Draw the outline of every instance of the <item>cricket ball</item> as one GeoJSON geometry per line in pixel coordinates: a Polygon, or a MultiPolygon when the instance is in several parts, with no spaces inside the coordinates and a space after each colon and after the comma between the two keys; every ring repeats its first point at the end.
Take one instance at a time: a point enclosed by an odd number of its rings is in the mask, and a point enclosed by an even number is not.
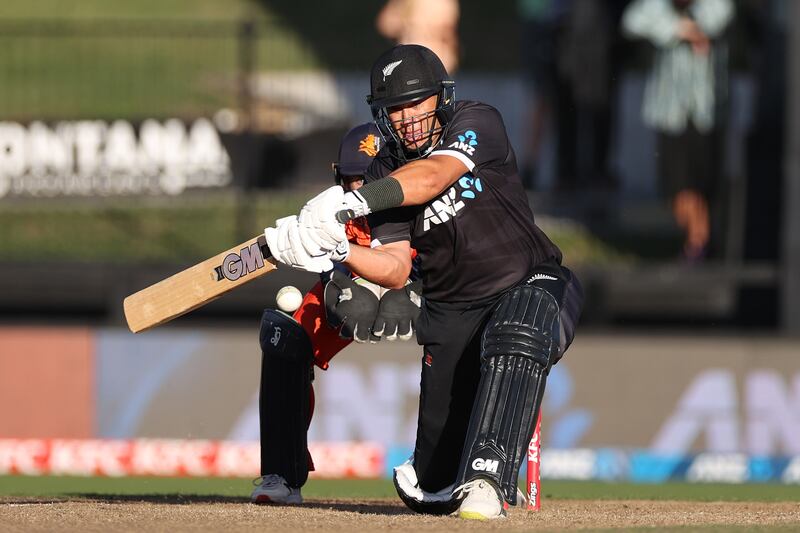
{"type": "Polygon", "coordinates": [[[282,311],[288,313],[292,313],[299,308],[303,300],[302,294],[295,286],[285,286],[277,292],[276,299],[277,306],[282,311]]]}

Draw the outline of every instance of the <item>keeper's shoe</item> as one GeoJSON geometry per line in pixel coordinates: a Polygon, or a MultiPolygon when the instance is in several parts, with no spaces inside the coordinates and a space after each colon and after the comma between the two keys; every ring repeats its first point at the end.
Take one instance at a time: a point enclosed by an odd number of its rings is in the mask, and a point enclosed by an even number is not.
{"type": "Polygon", "coordinates": [[[289,487],[286,481],[282,476],[274,474],[268,474],[254,480],[255,487],[251,495],[251,502],[258,504],[267,504],[271,503],[280,504],[300,504],[303,502],[300,488],[289,487]]]}
{"type": "Polygon", "coordinates": [[[506,518],[508,505],[502,496],[499,490],[493,483],[486,479],[479,478],[463,484],[453,492],[459,496],[465,495],[458,510],[458,516],[463,519],[482,520],[488,520],[502,518],[506,518]]]}

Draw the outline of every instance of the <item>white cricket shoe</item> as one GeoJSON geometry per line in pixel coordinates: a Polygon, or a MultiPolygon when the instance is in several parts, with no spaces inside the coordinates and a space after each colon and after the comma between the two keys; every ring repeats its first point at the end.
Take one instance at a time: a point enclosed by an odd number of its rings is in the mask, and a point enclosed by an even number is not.
{"type": "Polygon", "coordinates": [[[455,489],[454,493],[459,496],[466,495],[463,500],[458,510],[458,516],[465,519],[484,520],[503,518],[507,516],[507,505],[500,492],[493,483],[486,479],[478,478],[464,484],[455,489]]]}
{"type": "Polygon", "coordinates": [[[251,495],[251,502],[258,504],[274,503],[279,504],[299,504],[303,502],[300,488],[295,488],[289,487],[286,481],[282,476],[274,474],[268,474],[254,480],[255,487],[251,495]]]}

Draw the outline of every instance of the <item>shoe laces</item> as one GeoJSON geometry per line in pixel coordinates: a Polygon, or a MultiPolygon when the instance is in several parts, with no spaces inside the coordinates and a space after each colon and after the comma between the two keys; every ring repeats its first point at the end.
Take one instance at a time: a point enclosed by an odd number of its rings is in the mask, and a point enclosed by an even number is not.
{"type": "Polygon", "coordinates": [[[490,483],[483,479],[474,479],[459,486],[453,489],[452,493],[454,497],[460,497],[465,495],[477,489],[484,488],[480,486],[482,484],[491,489],[494,490],[490,483]]]}
{"type": "Polygon", "coordinates": [[[518,487],[517,488],[516,494],[517,496],[517,506],[521,506],[523,507],[527,506],[527,505],[529,501],[528,499],[528,495],[518,487]]]}
{"type": "Polygon", "coordinates": [[[266,474],[252,480],[253,486],[273,486],[281,484],[286,484],[282,477],[276,474],[266,474]]]}

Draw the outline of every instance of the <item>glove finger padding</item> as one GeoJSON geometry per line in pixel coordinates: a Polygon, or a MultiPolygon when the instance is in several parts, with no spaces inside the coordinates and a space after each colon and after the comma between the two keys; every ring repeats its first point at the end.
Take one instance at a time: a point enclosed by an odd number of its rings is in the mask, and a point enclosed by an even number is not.
{"type": "Polygon", "coordinates": [[[413,330],[420,311],[421,300],[419,295],[421,286],[421,282],[414,282],[401,289],[393,289],[388,291],[382,296],[373,330],[374,334],[391,341],[398,339],[407,340],[413,336],[413,330]]]}
{"type": "MultiPolygon", "coordinates": [[[[362,328],[363,324],[357,322],[354,327],[354,331],[349,335],[339,335],[348,338],[352,338],[355,342],[360,343],[365,343],[369,341],[371,337],[370,330],[368,327],[363,327],[362,328]]],[[[342,329],[343,333],[345,328],[347,326],[346,322],[342,329]]]]}
{"type": "Polygon", "coordinates": [[[355,338],[356,333],[358,324],[354,321],[347,321],[346,316],[342,323],[340,333],[340,337],[345,338],[355,338]]]}
{"type": "Polygon", "coordinates": [[[312,228],[307,227],[298,221],[298,236],[303,247],[312,256],[331,251],[329,243],[323,238],[312,228]]]}
{"type": "Polygon", "coordinates": [[[296,223],[296,216],[290,216],[276,220],[275,228],[266,228],[265,233],[266,239],[272,255],[278,261],[293,267],[295,261],[295,257],[291,250],[291,244],[289,238],[289,233],[291,229],[296,223]]]}
{"type": "Polygon", "coordinates": [[[370,331],[375,319],[378,307],[378,298],[368,289],[358,284],[347,275],[335,269],[330,280],[326,285],[324,293],[324,298],[327,320],[329,325],[335,328],[341,326],[340,336],[344,338],[352,338],[360,342],[367,342],[370,338],[370,331]]]}
{"type": "Polygon", "coordinates": [[[379,341],[385,329],[385,320],[379,313],[376,318],[372,327],[372,333],[379,341]]]}
{"type": "Polygon", "coordinates": [[[370,331],[369,340],[370,343],[373,344],[380,342],[381,338],[385,325],[382,319],[377,316],[374,322],[370,331]]]}
{"type": "Polygon", "coordinates": [[[287,260],[287,264],[295,268],[318,273],[327,272],[333,268],[333,264],[330,258],[330,252],[317,251],[313,256],[305,247],[299,234],[299,227],[296,222],[292,224],[287,224],[288,228],[286,232],[285,240],[288,246],[285,252],[285,256],[287,260]]]}
{"type": "Polygon", "coordinates": [[[388,341],[395,341],[397,338],[398,322],[394,319],[388,319],[386,322],[386,326],[384,331],[382,337],[388,341]]]}
{"type": "Polygon", "coordinates": [[[315,242],[323,249],[332,250],[341,242],[346,239],[346,232],[344,226],[336,218],[336,214],[342,207],[344,191],[340,186],[336,185],[324,191],[306,203],[301,210],[298,219],[300,224],[313,233],[315,242]]]}
{"type": "Polygon", "coordinates": [[[347,300],[347,294],[343,295],[344,289],[351,289],[355,285],[350,278],[350,277],[335,269],[325,287],[323,296],[328,324],[334,328],[341,326],[343,318],[336,310],[341,300],[347,300]]]}
{"type": "Polygon", "coordinates": [[[398,339],[403,340],[409,340],[413,334],[412,320],[402,321],[398,323],[397,332],[398,339]]]}
{"type": "Polygon", "coordinates": [[[265,228],[265,235],[273,259],[292,267],[312,272],[323,273],[333,268],[333,264],[330,258],[330,252],[326,252],[312,248],[313,254],[304,246],[300,233],[300,228],[294,215],[276,220],[276,228],[265,228]]]}

